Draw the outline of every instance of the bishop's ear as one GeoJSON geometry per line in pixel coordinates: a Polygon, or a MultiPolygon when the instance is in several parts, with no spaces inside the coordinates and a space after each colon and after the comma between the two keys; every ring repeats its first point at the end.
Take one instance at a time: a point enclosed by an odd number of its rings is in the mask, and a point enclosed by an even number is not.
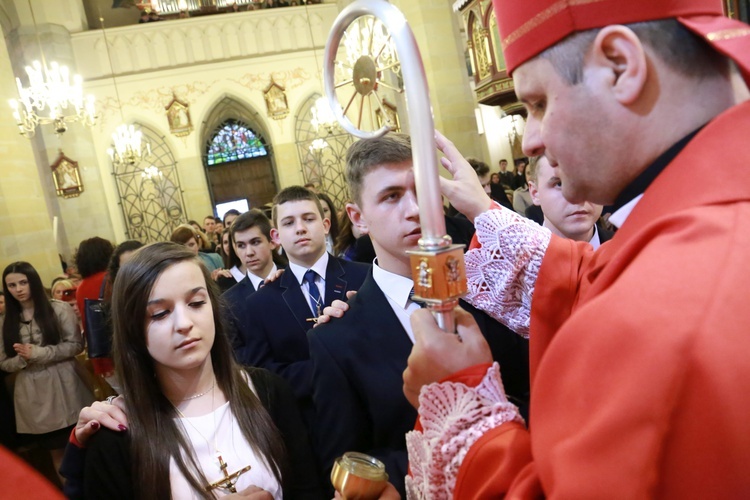
{"type": "Polygon", "coordinates": [[[588,60],[601,71],[610,87],[613,97],[623,105],[631,105],[642,96],[648,76],[649,66],[649,58],[641,41],[631,29],[624,26],[615,25],[602,28],[595,38],[588,60]]]}

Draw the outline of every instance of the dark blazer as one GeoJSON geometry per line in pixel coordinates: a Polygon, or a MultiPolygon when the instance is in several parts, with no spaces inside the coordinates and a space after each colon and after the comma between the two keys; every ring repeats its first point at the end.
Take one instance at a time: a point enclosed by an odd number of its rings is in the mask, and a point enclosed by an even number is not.
{"type": "MultiPolygon", "coordinates": [[[[313,499],[330,498],[323,494],[307,433],[295,403],[295,399],[288,385],[279,377],[264,370],[247,368],[258,396],[280,433],[286,450],[286,462],[281,464],[284,499],[313,499]]],[[[134,493],[128,432],[119,433],[103,428],[91,438],[87,448],[80,448],[68,443],[60,472],[67,480],[64,490],[67,498],[84,498],[133,499],[134,493]]]]}
{"type": "MultiPolygon", "coordinates": [[[[237,350],[239,362],[245,365],[262,367],[283,377],[290,385],[304,408],[307,399],[311,406],[311,365],[306,333],[314,324],[306,320],[313,317],[312,311],[293,273],[288,268],[279,279],[264,286],[242,303],[235,307],[242,347],[237,350]]],[[[359,289],[366,276],[370,266],[329,256],[325,280],[325,306],[336,299],[346,300],[346,291],[359,289]]]]}
{"type": "Polygon", "coordinates": [[[223,322],[236,356],[239,351],[244,345],[239,332],[243,327],[240,316],[236,313],[241,310],[248,299],[256,290],[248,276],[224,292],[221,296],[222,305],[221,312],[223,322]]]}
{"type": "MultiPolygon", "coordinates": [[[[391,482],[405,499],[404,478],[407,472],[406,433],[413,429],[418,414],[403,395],[403,374],[413,344],[370,272],[356,296],[350,302],[351,309],[340,319],[335,319],[308,332],[308,337],[313,368],[313,395],[316,411],[316,425],[312,431],[315,450],[321,460],[321,467],[325,476],[329,475],[334,459],[348,451],[360,451],[376,457],[385,464],[391,482]]],[[[506,389],[528,400],[528,350],[523,339],[463,301],[462,307],[472,313],[491,344],[493,354],[500,362],[506,389]]]]}

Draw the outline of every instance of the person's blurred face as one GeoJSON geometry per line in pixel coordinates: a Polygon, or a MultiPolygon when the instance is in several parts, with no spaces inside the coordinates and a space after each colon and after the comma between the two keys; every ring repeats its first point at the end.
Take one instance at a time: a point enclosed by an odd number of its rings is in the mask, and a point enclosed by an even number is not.
{"type": "Polygon", "coordinates": [[[22,304],[25,302],[32,300],[29,280],[25,274],[17,273],[9,273],[5,279],[6,285],[9,291],[16,301],[22,304]]]}
{"type": "Polygon", "coordinates": [[[490,182],[493,184],[499,184],[500,182],[500,175],[497,173],[493,173],[491,176],[490,182]]]}
{"type": "Polygon", "coordinates": [[[119,264],[121,268],[132,256],[134,252],[134,250],[130,250],[121,253],[119,259],[119,264]]]}
{"type": "Polygon", "coordinates": [[[5,314],[5,297],[4,295],[0,295],[0,315],[5,314]]]}
{"type": "Polygon", "coordinates": [[[56,284],[52,291],[52,298],[56,300],[63,301],[64,301],[64,294],[65,290],[69,289],[69,287],[65,285],[61,284],[56,284]]]}
{"type": "Polygon", "coordinates": [[[569,203],[563,196],[562,182],[558,173],[558,169],[551,167],[548,160],[542,156],[537,166],[537,182],[529,181],[529,191],[534,203],[542,208],[544,215],[544,226],[559,236],[578,241],[589,241],[593,236],[593,228],[602,211],[602,206],[586,202],[579,204],[569,203]]]}
{"type": "Polygon", "coordinates": [[[310,267],[321,257],[326,250],[325,244],[330,225],[329,219],[322,217],[317,205],[313,200],[299,200],[288,202],[278,205],[276,210],[278,227],[272,230],[272,239],[277,242],[283,247],[291,262],[301,266],[310,267]]]}
{"type": "Polygon", "coordinates": [[[273,267],[272,253],[277,246],[265,236],[257,226],[241,231],[235,231],[234,238],[234,249],[242,263],[244,264],[248,271],[258,276],[265,278],[273,267]]]}
{"type": "Polygon", "coordinates": [[[230,228],[233,222],[238,216],[235,214],[227,214],[224,221],[224,225],[226,228],[230,228]]]}
{"type": "Polygon", "coordinates": [[[185,246],[190,250],[197,255],[199,251],[199,246],[196,238],[191,238],[183,245],[185,246]]]}
{"type": "Polygon", "coordinates": [[[225,232],[222,236],[222,248],[224,255],[229,255],[230,253],[230,234],[229,232],[225,232]]]}
{"type": "Polygon", "coordinates": [[[214,219],[210,217],[206,217],[204,220],[204,231],[208,234],[213,233],[216,225],[216,224],[214,219]]]}
{"type": "Polygon", "coordinates": [[[488,173],[478,178],[484,190],[488,195],[491,193],[490,178],[490,174],[488,173]]]}
{"type": "Polygon", "coordinates": [[[324,218],[328,219],[329,221],[332,220],[332,214],[330,206],[328,205],[326,201],[321,199],[321,203],[323,210],[323,214],[324,218]]]}
{"type": "Polygon", "coordinates": [[[500,172],[506,172],[508,169],[508,162],[506,161],[500,161],[499,166],[500,168],[500,172]]]}

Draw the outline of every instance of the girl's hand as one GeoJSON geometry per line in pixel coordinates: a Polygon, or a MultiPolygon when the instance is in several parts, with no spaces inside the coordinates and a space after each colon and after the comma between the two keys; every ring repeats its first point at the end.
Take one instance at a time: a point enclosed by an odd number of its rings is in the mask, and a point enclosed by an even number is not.
{"type": "Polygon", "coordinates": [[[33,349],[33,344],[23,344],[17,343],[13,345],[13,347],[17,354],[27,361],[31,358],[33,349]]]}
{"type": "Polygon", "coordinates": [[[102,425],[111,430],[121,432],[127,430],[128,424],[124,399],[121,395],[107,402],[98,401],[89,406],[83,408],[79,414],[79,418],[74,431],[76,439],[80,444],[84,446],[89,438],[98,431],[102,425]]]}

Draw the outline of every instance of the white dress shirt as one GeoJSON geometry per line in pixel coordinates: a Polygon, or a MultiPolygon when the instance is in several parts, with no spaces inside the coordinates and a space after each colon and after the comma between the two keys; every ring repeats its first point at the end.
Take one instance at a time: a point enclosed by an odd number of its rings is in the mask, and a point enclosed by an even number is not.
{"type": "Polygon", "coordinates": [[[413,280],[382,269],[377,263],[377,258],[373,263],[373,277],[376,283],[386,297],[390,305],[406,332],[410,340],[414,343],[414,336],[410,321],[410,317],[412,313],[420,308],[419,304],[409,299],[410,293],[413,287],[413,280]]]}
{"type": "MultiPolygon", "coordinates": [[[[298,282],[308,304],[311,303],[310,295],[308,285],[304,280],[304,276],[307,270],[311,269],[315,271],[317,275],[315,279],[315,283],[319,291],[322,303],[325,303],[325,277],[329,259],[329,255],[326,251],[321,258],[310,268],[303,267],[289,261],[289,269],[294,275],[298,282]]],[[[312,313],[317,317],[317,311],[315,311],[311,308],[312,313]]]]}
{"type": "Polygon", "coordinates": [[[637,204],[643,196],[643,194],[641,194],[632,199],[632,200],[613,213],[609,218],[608,221],[612,224],[619,229],[624,223],[637,204]]]}
{"type": "Polygon", "coordinates": [[[272,269],[269,273],[265,278],[259,277],[248,271],[247,275],[256,291],[259,290],[261,281],[264,281],[269,276],[277,271],[277,267],[274,262],[272,269]]]}
{"type": "Polygon", "coordinates": [[[595,223],[592,237],[589,242],[592,246],[594,250],[597,250],[601,244],[600,238],[598,233],[598,229],[596,225],[595,223]]]}
{"type": "Polygon", "coordinates": [[[234,279],[239,283],[246,275],[240,271],[239,267],[235,265],[230,269],[229,270],[234,279]]]}

